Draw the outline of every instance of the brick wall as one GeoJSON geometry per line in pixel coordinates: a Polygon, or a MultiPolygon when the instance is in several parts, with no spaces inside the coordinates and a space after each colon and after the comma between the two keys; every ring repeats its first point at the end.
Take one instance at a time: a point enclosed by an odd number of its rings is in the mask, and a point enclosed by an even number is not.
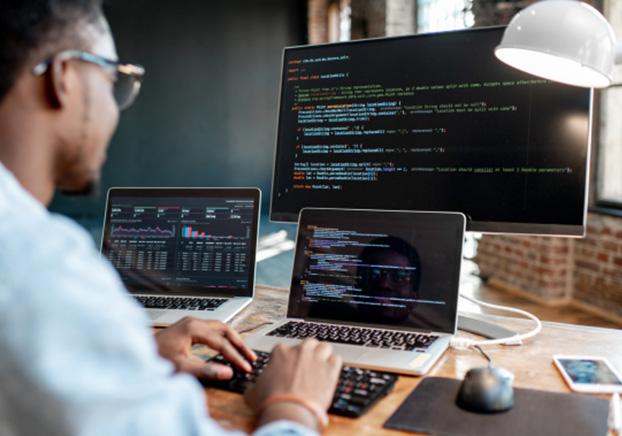
{"type": "Polygon", "coordinates": [[[587,234],[585,239],[575,241],[573,278],[574,282],[573,297],[576,301],[596,307],[617,316],[622,317],[622,219],[603,215],[590,214],[588,222],[587,234]]]}
{"type": "Polygon", "coordinates": [[[482,277],[489,279],[492,285],[521,293],[534,299],[552,305],[570,303],[618,319],[622,319],[622,219],[598,214],[589,214],[586,237],[582,239],[484,235],[480,241],[476,258],[482,277]]]}
{"type": "Polygon", "coordinates": [[[526,291],[538,297],[557,302],[561,302],[569,299],[570,282],[572,278],[571,269],[569,263],[572,241],[568,239],[539,237],[507,236],[483,236],[478,245],[477,262],[482,276],[486,278],[493,278],[498,281],[513,288],[526,291]]]}

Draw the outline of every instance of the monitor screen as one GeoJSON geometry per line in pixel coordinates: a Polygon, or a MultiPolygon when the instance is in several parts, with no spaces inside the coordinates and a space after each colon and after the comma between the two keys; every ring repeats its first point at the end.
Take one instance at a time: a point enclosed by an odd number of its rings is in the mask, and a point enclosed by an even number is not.
{"type": "Polygon", "coordinates": [[[465,216],[457,213],[434,213],[317,209],[303,209],[300,218],[288,310],[288,317],[367,325],[407,328],[438,332],[454,333],[455,328],[465,216]]]}
{"type": "Polygon", "coordinates": [[[295,221],[302,207],[340,207],[385,209],[458,211],[467,215],[467,230],[487,232],[582,235],[584,231],[590,134],[591,91],[547,81],[518,71],[498,61],[492,53],[502,38],[503,26],[460,31],[287,48],[284,52],[280,108],[270,218],[276,221],[295,221]]]}
{"type": "Polygon", "coordinates": [[[206,295],[251,296],[254,282],[259,196],[259,189],[111,189],[108,198],[102,244],[102,251],[119,273],[129,291],[153,293],[182,293],[186,295],[206,295]]]}

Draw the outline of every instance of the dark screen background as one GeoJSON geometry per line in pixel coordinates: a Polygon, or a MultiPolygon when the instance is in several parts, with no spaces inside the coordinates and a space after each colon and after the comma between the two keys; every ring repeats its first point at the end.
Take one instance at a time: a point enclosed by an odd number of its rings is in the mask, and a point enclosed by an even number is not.
{"type": "Polygon", "coordinates": [[[271,219],[293,221],[302,207],[346,207],[391,209],[460,211],[467,214],[469,230],[581,233],[584,217],[591,91],[541,80],[505,66],[493,56],[494,48],[500,41],[503,27],[444,33],[285,49],[281,105],[271,213],[271,219]]]}

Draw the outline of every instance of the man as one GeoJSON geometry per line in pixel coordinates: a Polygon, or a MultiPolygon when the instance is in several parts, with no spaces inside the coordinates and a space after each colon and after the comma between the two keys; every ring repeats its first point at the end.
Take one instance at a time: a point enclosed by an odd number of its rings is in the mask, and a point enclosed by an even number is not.
{"type": "MultiPolygon", "coordinates": [[[[208,418],[204,395],[195,377],[230,378],[231,370],[223,366],[211,366],[191,357],[190,348],[193,343],[207,344],[245,371],[255,357],[235,332],[221,323],[186,319],[153,337],[144,314],[124,290],[113,268],[102,259],[85,232],[65,218],[49,214],[46,209],[56,188],[69,192],[89,192],[97,183],[110,138],[116,128],[120,107],[126,106],[136,94],[142,72],[139,67],[117,64],[115,46],[98,0],[0,0],[0,235],[0,434],[4,436],[23,435],[218,435],[227,433],[208,418]]],[[[260,413],[258,435],[299,435],[316,433],[331,399],[341,364],[328,345],[310,340],[297,347],[276,347],[269,367],[247,395],[249,406],[260,413]]]]}
{"type": "MultiPolygon", "coordinates": [[[[376,296],[375,300],[381,304],[380,317],[383,323],[390,324],[404,324],[417,305],[412,301],[419,299],[419,285],[421,278],[421,263],[417,250],[405,240],[395,236],[386,236],[374,239],[364,248],[359,257],[361,262],[357,272],[358,285],[367,296],[376,296]]],[[[358,316],[362,319],[369,319],[370,311],[378,316],[378,308],[371,306],[360,306],[358,316]]]]}

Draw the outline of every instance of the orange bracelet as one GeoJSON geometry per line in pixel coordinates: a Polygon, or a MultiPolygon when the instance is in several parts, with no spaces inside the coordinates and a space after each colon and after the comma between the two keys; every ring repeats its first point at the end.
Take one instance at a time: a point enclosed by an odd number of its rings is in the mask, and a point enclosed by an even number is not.
{"type": "Polygon", "coordinates": [[[295,403],[304,407],[315,417],[321,430],[327,427],[329,423],[329,419],[327,413],[316,404],[296,395],[290,394],[276,394],[265,399],[260,405],[257,412],[259,416],[265,409],[274,404],[282,402],[288,402],[295,403]]]}

